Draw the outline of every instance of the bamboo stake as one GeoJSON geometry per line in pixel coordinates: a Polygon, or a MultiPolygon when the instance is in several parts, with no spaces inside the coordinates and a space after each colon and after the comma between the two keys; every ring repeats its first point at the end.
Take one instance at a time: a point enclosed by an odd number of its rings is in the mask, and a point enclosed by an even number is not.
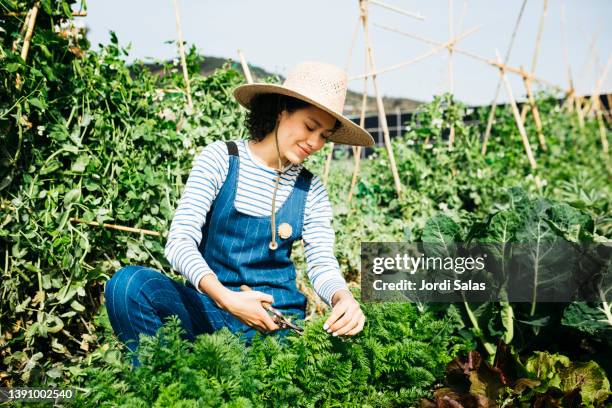
{"type": "Polygon", "coordinates": [[[371,71],[371,72],[350,77],[349,80],[354,80],[361,79],[368,76],[378,75],[407,66],[429,57],[450,46],[458,41],[480,29],[480,26],[471,29],[454,38],[454,39],[443,44],[440,44],[435,48],[411,60],[393,65],[376,71],[371,71]]]}
{"type": "Polygon", "coordinates": [[[331,165],[331,162],[333,158],[334,145],[335,146],[334,142],[329,142],[330,146],[329,152],[328,153],[326,157],[325,166],[324,164],[323,180],[322,180],[324,185],[327,185],[328,178],[331,165]]]}
{"type": "Polygon", "coordinates": [[[609,149],[607,137],[607,130],[602,118],[602,112],[599,108],[596,112],[599,127],[600,137],[602,145],[602,149],[605,155],[607,155],[609,151],[609,149]]]}
{"type": "Polygon", "coordinates": [[[361,17],[359,15],[358,17],[352,35],[348,53],[346,60],[345,67],[345,71],[348,72],[349,70],[352,58],[352,54],[354,47],[356,43],[357,36],[359,29],[361,17]]]}
{"type": "MultiPolygon", "coordinates": [[[[522,76],[526,76],[531,81],[545,85],[562,92],[567,92],[567,89],[561,87],[543,78],[538,77],[519,68],[506,64],[500,63],[494,59],[490,59],[464,50],[453,46],[453,51],[466,56],[490,65],[498,69],[503,68],[507,73],[511,73],[522,76]]],[[[448,48],[448,43],[443,44],[433,40],[410,33],[404,32],[395,28],[375,23],[373,25],[417,40],[444,48],[448,48]]],[[[351,79],[357,79],[363,77],[363,75],[350,78],[351,79]]],[[[478,29],[482,26],[479,26],[474,29],[478,29]]]]}
{"type": "Polygon", "coordinates": [[[590,42],[588,52],[588,56],[580,73],[579,78],[585,78],[589,74],[591,69],[591,65],[594,64],[596,70],[598,65],[598,60],[596,48],[596,45],[599,34],[597,31],[593,36],[590,42]]]}
{"type": "MultiPolygon", "coordinates": [[[[360,168],[361,151],[362,147],[358,146],[354,155],[354,160],[355,162],[348,197],[348,203],[350,204],[353,194],[359,172],[360,168]]],[[[367,77],[364,77],[364,88],[362,98],[361,110],[360,117],[360,125],[363,129],[365,126],[365,116],[367,104],[367,96],[368,86],[367,77]]],[[[370,67],[369,66],[367,52],[365,58],[365,62],[364,66],[367,73],[370,67]]]]}
{"type": "MultiPolygon", "coordinates": [[[[358,17],[355,27],[353,31],[352,37],[345,65],[345,71],[347,72],[349,71],[352,54],[355,45],[361,18],[358,17]]],[[[335,146],[334,142],[330,142],[331,147],[327,155],[324,167],[323,178],[323,182],[326,186],[333,156],[334,146],[335,146]]],[[[353,152],[355,155],[355,150],[353,145],[353,152]]]]}
{"type": "Polygon", "coordinates": [[[541,40],[543,32],[544,22],[547,14],[548,0],[544,0],[543,5],[543,9],[540,18],[538,32],[536,39],[536,44],[533,57],[532,58],[531,68],[530,71],[535,74],[535,70],[540,50],[541,40]]]}
{"type": "MultiPolygon", "coordinates": [[[[536,43],[530,69],[530,74],[535,74],[536,65],[539,54],[545,18],[547,13],[548,0],[544,0],[543,5],[543,9],[540,18],[538,31],[536,39],[536,43]]],[[[523,123],[525,123],[528,106],[524,104],[521,113],[521,119],[523,123]]]]}
{"type": "MultiPolygon", "coordinates": [[[[372,76],[372,80],[376,97],[379,118],[379,122],[382,124],[385,143],[394,180],[396,192],[399,198],[401,192],[401,184],[394,157],[393,150],[390,139],[386,116],[382,99],[378,89],[377,77],[374,73],[372,76]]],[[[368,19],[367,0],[359,0],[363,26],[366,51],[369,61],[369,65],[373,72],[376,71],[372,48],[371,42],[368,29],[368,19]]]]}
{"type": "Polygon", "coordinates": [[[612,95],[608,93],[607,95],[606,93],[606,97],[608,104],[608,110],[605,110],[604,113],[606,116],[606,120],[610,123],[612,119],[611,110],[612,112],[612,95]]]}
{"type": "Polygon", "coordinates": [[[573,87],[573,80],[572,83],[572,101],[570,102],[573,102],[572,107],[572,113],[574,110],[577,112],[578,120],[580,128],[584,128],[584,113],[582,107],[583,102],[583,98],[575,93],[575,89],[573,87]]]}
{"type": "Polygon", "coordinates": [[[108,224],[104,223],[101,225],[97,222],[93,221],[89,222],[78,218],[71,217],[70,220],[72,222],[81,223],[93,226],[101,226],[105,228],[114,229],[123,231],[127,232],[142,233],[148,235],[160,236],[162,235],[158,232],[150,230],[142,229],[135,228],[112,224],[108,224]]]}
{"type": "MultiPolygon", "coordinates": [[[[563,49],[564,61],[566,66],[568,83],[569,83],[569,92],[570,94],[568,104],[568,112],[572,113],[573,108],[576,103],[576,96],[574,84],[572,76],[571,67],[569,60],[569,55],[565,32],[565,7],[563,3],[561,6],[560,20],[561,26],[561,42],[563,49]]],[[[584,128],[584,125],[581,108],[577,107],[579,123],[580,128],[584,128]]]]}
{"type": "Polygon", "coordinates": [[[26,14],[25,12],[25,18],[22,26],[20,30],[19,35],[13,42],[12,47],[12,51],[15,52],[17,51],[19,43],[19,39],[23,38],[29,24],[29,20],[32,12],[31,8],[26,14]]]}
{"type": "Polygon", "coordinates": [[[468,5],[468,1],[466,0],[464,0],[460,16],[458,27],[458,31],[461,31],[463,22],[467,11],[468,5]]]}
{"type": "MultiPolygon", "coordinates": [[[[487,125],[483,141],[481,152],[483,155],[486,154],[488,140],[491,132],[493,123],[495,116],[497,105],[497,101],[501,87],[502,80],[498,81],[496,89],[487,123],[487,125]]],[[[508,62],[520,21],[522,17],[527,1],[528,0],[523,0],[523,2],[511,36],[511,38],[503,63],[507,64],[508,62]]],[[[501,61],[498,57],[498,62],[501,63],[501,61]]]]}
{"type": "Polygon", "coordinates": [[[190,110],[194,109],[191,94],[190,85],[186,62],[185,52],[184,48],[179,8],[177,0],[173,0],[175,15],[176,25],[178,34],[179,42],[179,51],[184,79],[186,85],[187,97],[188,105],[190,110]]]}
{"type": "MultiPolygon", "coordinates": [[[[358,17],[355,27],[353,31],[352,37],[345,65],[345,71],[348,72],[350,67],[351,57],[352,59],[352,53],[356,40],[360,23],[360,17],[358,17]]],[[[333,157],[334,146],[335,146],[334,142],[329,142],[331,147],[326,157],[325,166],[324,164],[323,180],[322,180],[325,185],[327,184],[328,177],[333,157]]],[[[355,149],[352,145],[354,155],[355,153],[355,149]]]]}
{"type": "Polygon", "coordinates": [[[32,7],[30,19],[29,17],[28,22],[27,30],[25,35],[24,42],[21,52],[21,58],[25,61],[27,57],[35,23],[40,5],[40,3],[37,3],[32,7]]]}
{"type": "MultiPolygon", "coordinates": [[[[453,45],[451,44],[448,48],[449,57],[448,61],[449,79],[449,91],[451,95],[454,93],[453,63],[453,45]]],[[[453,39],[453,0],[449,0],[449,11],[448,15],[449,33],[449,41],[453,39]]],[[[451,125],[449,137],[449,149],[453,148],[455,133],[454,123],[451,125]]]]}
{"type": "MultiPolygon", "coordinates": [[[[525,105],[531,106],[531,110],[536,124],[536,127],[539,143],[543,151],[547,151],[546,142],[542,131],[542,127],[541,118],[537,107],[535,98],[531,89],[529,80],[525,77],[523,77],[523,82],[525,86],[527,92],[528,100],[528,104],[525,105]]],[[[521,123],[525,123],[523,118],[521,115],[521,123]]]]}
{"type": "Polygon", "coordinates": [[[248,84],[252,84],[254,81],[247,63],[245,58],[241,50],[239,48],[238,51],[239,57],[244,74],[248,84]]]}
{"type": "Polygon", "coordinates": [[[424,21],[426,19],[419,13],[413,13],[399,8],[394,6],[388,5],[385,3],[381,2],[377,0],[370,0],[369,3],[380,6],[380,7],[385,8],[392,11],[414,18],[418,20],[424,21]]]}
{"type": "Polygon", "coordinates": [[[601,87],[607,76],[612,58],[611,56],[609,56],[606,65],[602,74],[596,83],[596,85],[591,95],[592,103],[591,101],[590,107],[587,112],[587,116],[589,116],[593,113],[594,109],[598,108],[600,103],[600,91],[601,87]]]}
{"type": "MultiPolygon", "coordinates": [[[[517,107],[515,99],[513,95],[512,89],[507,77],[503,68],[500,68],[500,75],[503,82],[506,88],[515,120],[525,149],[528,160],[533,171],[537,168],[537,167],[529,142],[526,131],[520,118],[520,113],[517,107]]],[[[499,62],[501,59],[498,50],[496,50],[496,55],[499,62]]]]}

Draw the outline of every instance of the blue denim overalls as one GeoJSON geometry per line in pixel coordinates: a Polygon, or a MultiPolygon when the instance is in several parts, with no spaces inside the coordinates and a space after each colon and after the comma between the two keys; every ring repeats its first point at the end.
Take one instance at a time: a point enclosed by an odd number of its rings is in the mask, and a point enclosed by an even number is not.
{"type": "MultiPolygon", "coordinates": [[[[242,213],[236,210],[234,202],[238,185],[239,161],[238,149],[234,142],[227,142],[229,157],[229,167],[227,177],[209,211],[202,232],[202,240],[198,249],[221,283],[231,290],[240,291],[240,286],[244,284],[255,290],[272,295],[274,299],[273,307],[296,320],[304,319],[306,297],[296,287],[296,270],[291,258],[292,244],[301,237],[306,199],[313,174],[303,167],[290,194],[276,214],[277,224],[286,223],[291,224],[292,234],[286,239],[277,238],[278,249],[270,250],[270,216],[255,216],[242,213]]],[[[110,321],[116,334],[133,351],[137,346],[139,333],[154,335],[162,324],[162,319],[170,315],[178,315],[188,338],[193,340],[197,334],[211,333],[224,327],[242,336],[249,344],[257,331],[243,323],[228,312],[219,308],[209,296],[198,292],[188,280],[186,287],[153,269],[140,266],[126,266],[117,271],[107,283],[105,291],[106,303],[110,321]]],[[[290,329],[284,329],[274,333],[284,337],[290,329]]],[[[134,355],[133,364],[140,365],[134,355]]]]}

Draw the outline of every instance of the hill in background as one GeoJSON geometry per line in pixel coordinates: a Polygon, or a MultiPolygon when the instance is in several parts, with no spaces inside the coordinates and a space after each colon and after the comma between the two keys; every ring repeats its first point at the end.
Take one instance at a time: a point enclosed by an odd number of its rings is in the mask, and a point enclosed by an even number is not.
{"type": "MultiPolygon", "coordinates": [[[[391,98],[383,97],[383,103],[387,114],[393,114],[398,107],[403,112],[413,112],[422,102],[406,98],[391,98]]],[[[200,67],[200,74],[207,75],[221,67],[225,62],[230,62],[235,69],[242,72],[240,62],[229,59],[209,56],[205,56],[203,62],[200,67]]],[[[360,112],[362,100],[362,94],[348,90],[344,113],[349,116],[358,116],[360,112]]],[[[282,82],[284,78],[278,74],[271,73],[260,67],[249,64],[250,71],[253,76],[255,81],[262,81],[267,77],[279,76],[282,82]]],[[[368,94],[367,103],[367,113],[373,113],[376,111],[376,100],[374,96],[368,94]]],[[[160,72],[162,67],[158,64],[147,64],[150,68],[152,72],[160,72]]]]}

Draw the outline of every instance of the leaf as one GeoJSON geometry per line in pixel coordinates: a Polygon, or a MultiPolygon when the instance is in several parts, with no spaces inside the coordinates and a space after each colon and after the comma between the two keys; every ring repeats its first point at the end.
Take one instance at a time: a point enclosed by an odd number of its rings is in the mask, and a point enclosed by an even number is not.
{"type": "Polygon", "coordinates": [[[603,369],[593,360],[588,362],[579,362],[573,363],[572,369],[564,373],[560,388],[565,392],[569,392],[578,389],[583,403],[587,406],[603,406],[604,401],[612,394],[610,391],[610,384],[603,369]]]}
{"type": "Polygon", "coordinates": [[[10,64],[6,64],[5,69],[9,72],[11,73],[16,71],[23,65],[19,63],[8,63],[10,64]]]}
{"type": "Polygon", "coordinates": [[[42,175],[46,175],[52,173],[56,171],[62,167],[61,163],[57,160],[55,159],[53,160],[52,160],[39,170],[39,174],[42,175]]]}
{"type": "Polygon", "coordinates": [[[46,376],[56,379],[61,378],[63,374],[63,370],[59,367],[55,367],[50,369],[45,372],[46,376]]]}
{"type": "Polygon", "coordinates": [[[23,258],[28,252],[26,248],[21,248],[20,250],[20,242],[18,241],[12,246],[11,253],[14,258],[19,259],[23,258]]]}
{"type": "Polygon", "coordinates": [[[439,215],[427,221],[423,230],[422,238],[423,244],[423,250],[428,257],[452,257],[456,255],[457,249],[456,242],[460,241],[460,228],[450,217],[443,215],[439,215]]]}
{"type": "Polygon", "coordinates": [[[70,18],[72,17],[72,12],[68,3],[64,2],[60,3],[62,4],[63,14],[64,12],[65,17],[70,18]]]}
{"type": "Polygon", "coordinates": [[[503,339],[504,343],[508,344],[512,341],[514,334],[514,316],[513,309],[509,302],[500,302],[501,312],[500,312],[502,324],[505,330],[505,332],[502,339],[503,339]]]}
{"type": "Polygon", "coordinates": [[[557,354],[551,354],[547,352],[542,352],[536,351],[533,356],[528,359],[525,364],[526,370],[537,379],[543,382],[548,386],[551,386],[561,388],[562,374],[561,375],[563,369],[570,367],[571,363],[569,359],[565,356],[557,354]]]}
{"type": "Polygon", "coordinates": [[[37,98],[32,98],[28,99],[28,103],[29,103],[35,107],[43,111],[47,109],[47,105],[44,101],[37,98]]]}
{"type": "Polygon", "coordinates": [[[72,171],[79,173],[83,173],[85,170],[90,161],[90,159],[88,155],[82,154],[77,159],[72,165],[71,170],[72,171]]]}
{"type": "Polygon", "coordinates": [[[75,310],[78,312],[82,312],[85,311],[85,307],[78,302],[78,301],[75,300],[71,302],[70,306],[75,310]]]}
{"type": "Polygon", "coordinates": [[[449,243],[458,241],[460,237],[460,227],[449,217],[445,215],[439,215],[427,221],[427,222],[423,230],[422,238],[423,242],[432,243],[449,243]]]}
{"type": "Polygon", "coordinates": [[[15,311],[16,313],[20,313],[24,312],[26,307],[28,307],[28,306],[32,299],[29,295],[25,300],[20,303],[15,307],[15,311]]]}
{"type": "Polygon", "coordinates": [[[57,333],[63,329],[64,328],[64,324],[62,320],[57,316],[52,315],[49,320],[47,320],[46,328],[47,332],[52,333],[57,333]],[[50,323],[54,323],[51,326],[50,323]]]}
{"type": "Polygon", "coordinates": [[[54,351],[61,354],[66,354],[67,352],[67,347],[60,343],[56,337],[53,337],[51,342],[51,346],[53,350],[54,351]]]}
{"type": "Polygon", "coordinates": [[[71,212],[71,208],[70,210],[71,205],[69,205],[69,208],[65,211],[63,212],[59,222],[58,227],[55,231],[55,235],[60,234],[63,230],[67,222],[71,212]]]}
{"type": "Polygon", "coordinates": [[[66,303],[74,297],[77,292],[77,289],[72,285],[68,285],[63,288],[60,291],[57,295],[56,298],[59,303],[60,304],[64,304],[66,303]]]}
{"type": "Polygon", "coordinates": [[[554,229],[566,239],[571,242],[581,243],[593,241],[594,225],[593,219],[587,214],[565,203],[560,203],[554,205],[547,210],[547,218],[550,226],[554,229]]]}
{"type": "Polygon", "coordinates": [[[572,302],[564,311],[563,316],[561,321],[563,325],[574,328],[583,332],[596,336],[612,345],[612,322],[604,311],[606,306],[605,304],[594,305],[584,302],[572,302]]]}
{"type": "Polygon", "coordinates": [[[70,205],[76,202],[78,202],[81,196],[81,190],[82,189],[79,188],[71,190],[64,196],[64,208],[68,209],[70,205]]]}

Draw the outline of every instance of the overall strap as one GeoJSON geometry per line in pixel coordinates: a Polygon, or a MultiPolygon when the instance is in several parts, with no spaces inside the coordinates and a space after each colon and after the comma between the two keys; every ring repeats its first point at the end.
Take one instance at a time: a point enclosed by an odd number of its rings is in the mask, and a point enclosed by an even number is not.
{"type": "Polygon", "coordinates": [[[304,167],[302,167],[301,171],[296,182],[296,183],[295,187],[300,190],[308,191],[310,187],[311,181],[313,177],[313,173],[304,167]]]}
{"type": "Polygon", "coordinates": [[[229,155],[238,157],[239,155],[238,149],[236,144],[232,141],[227,141],[225,142],[228,150],[229,155]]]}

